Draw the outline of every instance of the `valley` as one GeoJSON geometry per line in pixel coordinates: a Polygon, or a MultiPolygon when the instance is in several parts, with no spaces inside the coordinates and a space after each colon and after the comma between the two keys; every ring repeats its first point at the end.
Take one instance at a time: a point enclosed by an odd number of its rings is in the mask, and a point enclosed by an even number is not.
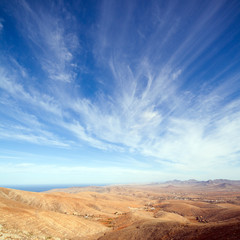
{"type": "Polygon", "coordinates": [[[216,182],[176,182],[156,183],[144,185],[117,185],[101,187],[76,187],[64,189],[55,189],[45,192],[38,193],[4,188],[0,188],[0,239],[53,239],[58,240],[62,239],[83,240],[126,240],[137,239],[141,240],[180,239],[193,240],[214,239],[224,239],[238,240],[240,235],[240,186],[237,181],[221,183],[216,182]]]}

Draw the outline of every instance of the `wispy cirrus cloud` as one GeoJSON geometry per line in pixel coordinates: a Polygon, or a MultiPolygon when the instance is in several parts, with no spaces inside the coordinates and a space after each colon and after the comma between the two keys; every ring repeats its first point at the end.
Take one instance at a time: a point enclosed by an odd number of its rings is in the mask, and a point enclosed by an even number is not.
{"type": "Polygon", "coordinates": [[[47,8],[45,7],[36,5],[24,0],[17,3],[18,7],[21,11],[14,9],[14,14],[18,22],[18,26],[23,35],[32,47],[32,50],[35,56],[38,60],[43,70],[47,73],[49,78],[56,81],[70,82],[74,79],[76,64],[73,64],[74,57],[80,49],[79,41],[76,33],[72,31],[75,24],[75,19],[67,10],[60,0],[58,3],[53,1],[47,8]]]}
{"type": "Polygon", "coordinates": [[[5,93],[0,98],[0,104],[1,108],[0,110],[1,116],[0,133],[0,138],[5,139],[17,140],[46,145],[52,145],[62,147],[67,147],[70,145],[65,142],[60,140],[55,134],[48,130],[45,124],[41,122],[43,119],[40,114],[46,114],[50,115],[57,116],[61,115],[60,109],[50,96],[40,94],[38,91],[32,89],[29,92],[29,89],[25,89],[23,85],[16,80],[16,76],[9,74],[5,69],[1,68],[0,71],[0,89],[5,93]],[[22,104],[26,105],[25,109],[22,108],[22,104]]]}
{"type": "Polygon", "coordinates": [[[13,11],[20,32],[35,59],[34,63],[40,66],[47,77],[41,74],[34,76],[28,68],[15,57],[11,56],[8,63],[2,64],[0,86],[3,94],[0,99],[5,117],[9,119],[2,129],[2,136],[47,145],[80,147],[87,146],[118,154],[139,155],[150,160],[152,167],[159,163],[160,169],[164,166],[175,171],[192,171],[218,165],[226,166],[226,162],[236,166],[240,151],[239,138],[240,134],[239,81],[239,55],[232,53],[238,46],[234,40],[240,31],[231,25],[236,23],[236,3],[228,4],[224,1],[199,4],[189,1],[186,5],[179,2],[170,2],[163,6],[156,1],[151,1],[148,6],[138,6],[136,1],[122,3],[102,1],[98,11],[91,20],[89,34],[84,34],[85,42],[81,39],[81,22],[62,1],[50,3],[46,6],[34,4],[29,1],[22,1],[16,4],[23,11],[13,11]],[[78,56],[84,58],[88,69],[87,74],[81,76],[78,56]],[[81,55],[82,45],[87,46],[83,55],[81,55]],[[222,49],[230,45],[229,50],[222,53],[222,49]],[[230,35],[221,39],[228,31],[230,35]]]}
{"type": "MultiPolygon", "coordinates": [[[[1,81],[0,82],[0,88],[6,92],[15,100],[20,101],[27,102],[31,105],[34,105],[40,107],[50,113],[57,115],[61,115],[61,112],[57,102],[55,102],[54,98],[46,94],[42,94],[37,90],[32,87],[28,88],[25,87],[21,82],[20,77],[22,72],[22,68],[14,74],[10,73],[12,69],[12,67],[7,66],[9,67],[1,67],[0,70],[1,81]]],[[[25,72],[24,75],[26,74],[25,72]]]]}
{"type": "Polygon", "coordinates": [[[1,18],[0,21],[0,34],[3,29],[3,25],[1,21],[1,18]]]}
{"type": "MultiPolygon", "coordinates": [[[[23,184],[29,184],[29,181],[35,173],[39,178],[43,178],[42,184],[49,184],[49,182],[45,180],[50,174],[53,178],[51,184],[56,184],[64,178],[66,183],[73,184],[73,183],[84,184],[99,184],[97,179],[101,178],[101,183],[117,183],[122,182],[122,179],[131,179],[131,183],[139,182],[146,183],[145,179],[149,179],[150,175],[154,180],[159,180],[159,172],[152,170],[140,170],[127,168],[115,167],[85,167],[77,165],[75,166],[62,166],[51,164],[37,164],[25,162],[20,162],[22,163],[14,164],[10,163],[6,164],[0,164],[0,173],[4,175],[6,174],[9,176],[15,175],[15,181],[18,180],[18,183],[23,184]],[[26,177],[22,178],[23,174],[26,177]],[[4,169],[4,171],[1,170],[4,169]],[[58,177],[61,176],[61,178],[58,177]]],[[[10,184],[17,184],[11,180],[10,184]]],[[[126,180],[125,183],[129,183],[129,180],[126,180]]],[[[6,184],[4,180],[2,184],[6,184]]],[[[31,182],[32,184],[36,184],[35,182],[31,182]]],[[[165,175],[164,173],[162,177],[165,175]]]]}

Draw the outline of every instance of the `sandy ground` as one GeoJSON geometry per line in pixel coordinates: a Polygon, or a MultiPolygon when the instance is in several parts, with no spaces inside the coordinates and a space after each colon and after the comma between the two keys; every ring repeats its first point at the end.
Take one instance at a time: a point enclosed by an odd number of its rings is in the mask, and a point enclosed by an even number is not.
{"type": "Polygon", "coordinates": [[[61,189],[54,190],[44,193],[36,193],[4,188],[0,188],[0,239],[66,239],[103,240],[120,239],[124,240],[137,239],[143,240],[166,239],[225,239],[240,240],[240,192],[238,187],[222,185],[224,187],[215,189],[211,186],[184,186],[162,185],[139,185],[79,188],[61,189]]]}

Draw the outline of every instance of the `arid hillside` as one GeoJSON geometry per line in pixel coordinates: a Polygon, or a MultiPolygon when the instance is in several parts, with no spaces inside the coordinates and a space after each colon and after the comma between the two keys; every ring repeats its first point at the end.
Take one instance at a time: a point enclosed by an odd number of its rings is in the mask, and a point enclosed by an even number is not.
{"type": "Polygon", "coordinates": [[[134,185],[99,187],[59,189],[49,191],[45,193],[36,193],[4,188],[0,188],[0,239],[55,239],[118,240],[138,239],[143,240],[173,239],[190,240],[220,239],[240,240],[240,193],[238,184],[220,182],[206,184],[202,183],[196,184],[195,180],[192,184],[188,183],[170,182],[164,184],[134,185]]]}

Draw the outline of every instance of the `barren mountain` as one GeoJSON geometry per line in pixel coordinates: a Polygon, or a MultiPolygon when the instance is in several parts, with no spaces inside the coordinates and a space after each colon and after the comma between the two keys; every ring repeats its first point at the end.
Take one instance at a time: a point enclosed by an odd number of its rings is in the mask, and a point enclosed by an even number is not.
{"type": "Polygon", "coordinates": [[[137,239],[141,240],[180,239],[195,239],[199,240],[208,239],[224,239],[240,240],[240,193],[238,185],[227,182],[217,182],[214,189],[212,185],[196,186],[196,181],[191,180],[192,185],[188,183],[175,185],[171,183],[146,185],[132,185],[104,187],[95,187],[60,189],[49,191],[45,193],[36,193],[4,188],[0,188],[0,239],[75,239],[124,240],[137,239]]]}

